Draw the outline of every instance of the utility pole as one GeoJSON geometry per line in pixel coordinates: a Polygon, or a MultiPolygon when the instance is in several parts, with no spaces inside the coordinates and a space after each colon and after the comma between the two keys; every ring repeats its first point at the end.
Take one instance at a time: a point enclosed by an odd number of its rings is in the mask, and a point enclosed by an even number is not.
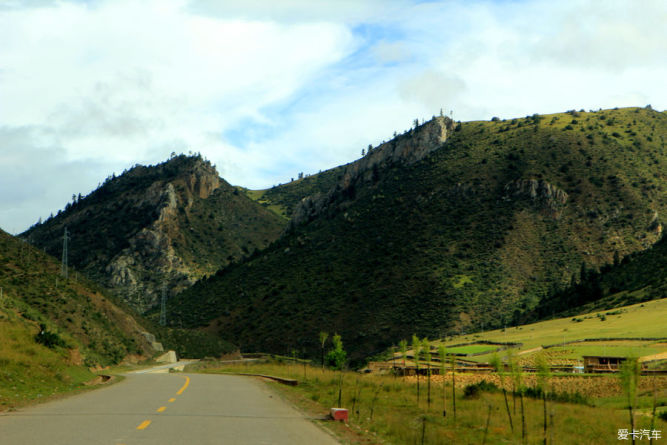
{"type": "Polygon", "coordinates": [[[62,262],[62,266],[61,273],[66,280],[68,277],[68,244],[69,234],[66,226],[65,225],[63,239],[62,262]]]}
{"type": "Polygon", "coordinates": [[[166,285],[162,286],[161,307],[159,324],[162,326],[166,326],[166,285]]]}

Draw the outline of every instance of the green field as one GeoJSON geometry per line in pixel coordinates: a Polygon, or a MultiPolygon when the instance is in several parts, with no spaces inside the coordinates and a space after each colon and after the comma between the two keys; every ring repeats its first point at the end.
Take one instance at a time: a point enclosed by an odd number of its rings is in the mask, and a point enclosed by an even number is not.
{"type": "Polygon", "coordinates": [[[578,359],[584,356],[592,356],[596,355],[605,356],[628,357],[641,357],[656,354],[667,351],[667,347],[656,347],[646,346],[642,344],[637,346],[617,345],[615,341],[604,344],[592,345],[585,343],[568,345],[561,347],[550,348],[549,350],[556,353],[563,352],[562,356],[566,358],[578,359]]]}
{"type": "Polygon", "coordinates": [[[460,346],[448,348],[448,353],[459,354],[474,354],[489,351],[489,352],[496,351],[498,347],[491,345],[484,345],[474,344],[472,345],[460,346]]]}
{"type": "MultiPolygon", "coordinates": [[[[482,374],[456,373],[456,389],[452,392],[452,373],[431,377],[431,404],[428,403],[428,381],[426,377],[407,377],[349,372],[338,373],[309,366],[274,363],[226,366],[216,365],[214,361],[199,371],[218,373],[257,373],[281,376],[299,380],[298,387],[273,386],[285,397],[315,417],[325,414],[329,408],[340,404],[350,410],[349,430],[357,435],[352,437],[342,434],[339,427],[334,431],[348,443],[411,443],[415,444],[482,443],[521,443],[520,397],[511,395],[516,383],[527,394],[538,386],[539,378],[533,373],[504,374],[488,373],[482,374]],[[508,409],[501,391],[493,388],[471,395],[467,387],[481,381],[489,382],[508,391],[508,409]],[[509,426],[507,410],[511,412],[514,430],[509,426]],[[455,398],[457,412],[454,420],[452,393],[455,398]],[[443,407],[448,414],[443,417],[443,407]]],[[[450,352],[469,354],[494,349],[494,345],[474,344],[455,346],[467,342],[486,341],[522,344],[516,349],[523,364],[539,353],[535,348],[557,344],[545,350],[547,358],[580,360],[582,355],[641,356],[667,352],[667,342],[647,338],[667,338],[667,298],[613,310],[586,314],[571,318],[558,319],[500,330],[446,338],[444,342],[450,352]],[[558,345],[587,338],[622,338],[626,340],[606,340],[558,345]]],[[[629,428],[627,404],[618,375],[585,375],[558,374],[546,377],[546,387],[554,400],[548,402],[548,434],[550,443],[569,444],[607,444],[616,440],[618,428],[629,428]]],[[[663,376],[641,376],[634,414],[636,428],[651,428],[664,431],[667,424],[657,417],[651,425],[653,406],[657,406],[656,414],[663,413],[667,404],[667,378],[663,376]]],[[[525,411],[526,443],[544,443],[544,408],[542,400],[525,396],[523,402],[525,411]]],[[[484,362],[493,357],[492,353],[467,359],[484,362]]]]}

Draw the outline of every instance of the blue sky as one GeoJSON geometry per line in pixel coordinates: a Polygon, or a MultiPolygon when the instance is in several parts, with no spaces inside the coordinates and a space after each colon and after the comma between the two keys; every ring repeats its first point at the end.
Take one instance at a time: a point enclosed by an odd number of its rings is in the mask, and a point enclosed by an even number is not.
{"type": "Polygon", "coordinates": [[[667,2],[659,0],[601,2],[594,0],[532,1],[284,0],[280,2],[257,0],[162,0],[26,1],[12,0],[0,3],[0,187],[0,228],[14,234],[63,207],[74,193],[87,194],[108,176],[138,163],[151,164],[165,160],[171,152],[200,152],[215,163],[222,177],[234,184],[260,189],[287,181],[301,172],[312,173],[354,160],[369,143],[375,145],[408,128],[415,118],[426,119],[443,109],[461,121],[585,109],[651,105],[661,111],[666,104],[667,2]]]}

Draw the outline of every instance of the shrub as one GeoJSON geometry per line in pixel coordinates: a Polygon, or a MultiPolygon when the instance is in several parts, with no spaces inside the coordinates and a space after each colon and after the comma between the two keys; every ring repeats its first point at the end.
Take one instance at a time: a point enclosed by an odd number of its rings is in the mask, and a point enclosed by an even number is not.
{"type": "Polygon", "coordinates": [[[53,332],[47,330],[45,324],[40,324],[40,332],[35,335],[35,341],[49,348],[62,347],[67,347],[66,341],[60,337],[57,333],[53,332]]]}
{"type": "Polygon", "coordinates": [[[475,384],[471,384],[464,387],[464,397],[469,399],[476,398],[483,392],[495,392],[500,390],[494,383],[485,381],[484,380],[475,384]]]}
{"type": "MultiPolygon", "coordinates": [[[[579,392],[570,393],[564,392],[557,393],[555,392],[549,392],[547,395],[547,399],[549,400],[566,403],[572,403],[586,405],[591,405],[591,401],[579,392]]],[[[542,393],[542,389],[538,387],[528,387],[524,389],[524,394],[525,396],[537,399],[541,399],[543,395],[542,393]]]]}

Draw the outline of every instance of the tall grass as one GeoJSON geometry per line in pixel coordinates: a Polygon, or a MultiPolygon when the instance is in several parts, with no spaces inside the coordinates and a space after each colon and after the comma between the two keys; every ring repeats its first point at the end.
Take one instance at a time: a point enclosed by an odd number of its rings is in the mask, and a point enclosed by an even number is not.
{"type": "MultiPolygon", "coordinates": [[[[522,441],[521,432],[512,430],[507,417],[492,414],[506,408],[502,392],[481,392],[478,397],[463,398],[463,386],[455,386],[453,393],[457,408],[457,420],[442,416],[440,407],[433,403],[430,408],[417,402],[416,378],[358,374],[347,371],[342,381],[342,407],[351,408],[349,424],[350,428],[363,434],[375,435],[384,441],[397,444],[427,444],[486,443],[518,443],[522,441]]],[[[551,421],[549,433],[551,444],[606,444],[616,440],[618,431],[627,421],[622,410],[605,407],[596,407],[552,401],[550,405],[552,412],[555,407],[561,415],[551,421]]],[[[300,400],[316,401],[322,415],[338,403],[339,372],[312,366],[308,371],[308,379],[295,387],[279,386],[291,397],[300,400]]],[[[524,442],[529,443],[544,443],[544,401],[538,398],[524,397],[524,442]]],[[[216,373],[254,372],[279,376],[288,374],[287,366],[270,363],[207,368],[201,371],[216,373]]],[[[432,381],[435,387],[451,380],[447,378],[432,381]]],[[[649,418],[634,427],[649,428],[649,418]]]]}
{"type": "Polygon", "coordinates": [[[37,400],[45,400],[52,396],[84,387],[82,383],[96,377],[87,368],[71,364],[69,358],[67,349],[60,347],[50,348],[34,341],[39,328],[10,310],[0,310],[0,412],[22,406],[37,400]]]}
{"type": "MultiPolygon", "coordinates": [[[[639,381],[641,374],[641,365],[637,358],[628,358],[621,366],[619,374],[621,385],[627,398],[627,405],[630,422],[630,431],[635,431],[635,422],[633,410],[636,405],[637,393],[637,389],[639,385],[639,381]]],[[[633,445],[635,444],[635,437],[633,434],[632,439],[633,445]]]]}

